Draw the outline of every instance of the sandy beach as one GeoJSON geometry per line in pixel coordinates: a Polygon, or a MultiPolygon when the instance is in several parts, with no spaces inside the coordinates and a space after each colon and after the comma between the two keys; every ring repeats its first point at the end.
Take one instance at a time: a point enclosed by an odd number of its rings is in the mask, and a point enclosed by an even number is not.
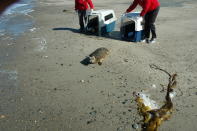
{"type": "MultiPolygon", "coordinates": [[[[117,19],[115,31],[111,33],[110,37],[100,37],[91,35],[87,35],[78,33],[79,28],[77,15],[74,10],[74,0],[38,0],[33,12],[29,13],[26,17],[32,19],[34,24],[31,29],[17,37],[7,34],[0,34],[0,122],[0,130],[3,131],[130,131],[141,130],[141,126],[139,123],[142,118],[138,113],[137,106],[133,92],[143,92],[147,94],[160,105],[164,104],[165,96],[165,91],[162,91],[162,85],[167,86],[168,82],[168,76],[163,72],[150,68],[151,64],[157,65],[171,74],[177,73],[177,86],[174,90],[176,94],[173,100],[174,107],[172,117],[167,121],[163,122],[158,131],[195,131],[197,128],[196,120],[197,120],[197,51],[197,18],[195,17],[197,10],[197,2],[193,1],[187,2],[182,2],[180,6],[162,6],[157,19],[156,24],[158,36],[157,43],[151,44],[129,42],[121,40],[118,34],[120,26],[120,16],[127,9],[130,4],[130,0],[117,1],[107,0],[93,1],[96,10],[103,9],[114,9],[117,19]],[[80,63],[83,59],[99,47],[105,47],[111,50],[101,66],[94,64],[86,66],[80,63]],[[68,12],[62,12],[65,8],[68,12]],[[135,125],[136,129],[132,127],[135,125]]],[[[136,11],[140,11],[139,7],[136,11]]]]}

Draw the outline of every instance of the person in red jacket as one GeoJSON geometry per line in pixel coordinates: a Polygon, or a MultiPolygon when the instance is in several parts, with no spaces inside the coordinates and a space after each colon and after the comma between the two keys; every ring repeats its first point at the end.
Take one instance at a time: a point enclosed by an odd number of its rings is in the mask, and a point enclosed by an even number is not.
{"type": "Polygon", "coordinates": [[[130,12],[135,9],[137,5],[140,5],[142,8],[142,12],[141,10],[140,16],[144,17],[145,19],[144,32],[145,36],[143,37],[145,37],[144,41],[148,43],[155,43],[156,41],[156,37],[157,39],[155,24],[154,24],[158,14],[160,8],[160,4],[158,0],[134,0],[132,4],[130,6],[126,11],[126,13],[130,12]],[[152,38],[149,40],[150,35],[150,31],[152,34],[152,38]]]}
{"type": "Polygon", "coordinates": [[[78,13],[79,18],[80,32],[84,32],[84,30],[85,24],[87,20],[86,15],[86,10],[88,10],[90,6],[91,11],[93,11],[94,7],[94,6],[91,0],[75,0],[75,9],[78,13]]]}

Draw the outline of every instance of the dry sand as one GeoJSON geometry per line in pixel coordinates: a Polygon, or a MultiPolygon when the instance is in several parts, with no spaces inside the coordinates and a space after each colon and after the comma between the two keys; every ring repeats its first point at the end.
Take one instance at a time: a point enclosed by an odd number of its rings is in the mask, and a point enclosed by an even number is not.
{"type": "MultiPolygon", "coordinates": [[[[77,29],[79,28],[77,15],[73,12],[74,2],[71,0],[40,0],[34,12],[30,14],[35,21],[35,30],[30,31],[13,40],[10,36],[1,36],[0,41],[1,62],[0,65],[0,104],[0,130],[3,131],[109,131],[133,131],[132,125],[137,123],[142,119],[137,112],[137,107],[132,94],[134,91],[138,92],[143,91],[148,94],[161,105],[163,103],[165,92],[160,92],[162,89],[161,84],[166,86],[168,82],[168,76],[160,71],[151,69],[149,65],[153,64],[157,65],[171,73],[178,73],[178,84],[175,90],[177,96],[173,99],[174,107],[174,111],[171,119],[163,123],[159,130],[162,131],[193,131],[197,129],[196,119],[197,121],[197,80],[197,36],[197,19],[196,15],[197,9],[197,2],[192,2],[184,3],[182,7],[161,7],[161,9],[156,23],[158,35],[158,42],[150,45],[141,43],[136,43],[121,41],[116,35],[119,30],[119,26],[120,18],[117,22],[116,32],[112,34],[111,38],[92,36],[77,33],[77,29]],[[105,47],[111,50],[110,54],[104,61],[103,66],[95,65],[84,66],[81,62],[85,57],[99,47],[105,47]],[[64,9],[70,10],[64,14],[62,11],[64,9]],[[154,83],[157,89],[151,88],[154,83]]],[[[96,9],[114,9],[117,17],[121,15],[129,5],[127,0],[121,2],[117,1],[97,1],[93,0],[96,9]]],[[[140,126],[137,130],[140,130],[140,126]]]]}

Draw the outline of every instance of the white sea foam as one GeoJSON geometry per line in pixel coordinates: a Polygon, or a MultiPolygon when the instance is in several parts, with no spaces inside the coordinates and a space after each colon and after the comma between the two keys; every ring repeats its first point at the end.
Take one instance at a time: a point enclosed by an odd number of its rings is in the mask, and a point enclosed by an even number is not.
{"type": "Polygon", "coordinates": [[[14,4],[12,5],[2,14],[7,15],[14,13],[15,12],[17,8],[27,5],[28,4],[14,4]]]}
{"type": "Polygon", "coordinates": [[[0,19],[0,36],[3,36],[5,34],[10,34],[16,36],[17,36],[23,33],[33,26],[33,20],[29,13],[34,11],[33,9],[34,5],[34,1],[32,0],[22,0],[17,3],[15,3],[8,8],[1,14],[0,19]],[[27,15],[28,17],[28,18],[26,17],[27,15]]]}
{"type": "Polygon", "coordinates": [[[35,27],[28,30],[32,31],[30,32],[33,32],[37,29],[35,27]]]}
{"type": "Polygon", "coordinates": [[[7,76],[7,79],[10,80],[17,80],[18,74],[19,73],[15,70],[10,70],[12,71],[6,70],[0,70],[0,75],[7,76]]]}
{"type": "Polygon", "coordinates": [[[174,91],[170,93],[170,97],[171,99],[175,97],[176,95],[176,91],[175,93],[174,91]]]}
{"type": "Polygon", "coordinates": [[[155,101],[150,99],[148,95],[144,93],[138,93],[138,95],[142,100],[143,98],[143,102],[145,106],[148,106],[152,109],[158,109],[158,106],[155,101]]]}
{"type": "MultiPolygon", "coordinates": [[[[4,32],[6,31],[2,29],[1,31],[0,29],[0,36],[2,36],[6,34],[4,32]]],[[[1,24],[1,23],[0,22],[0,24],[1,24]]]]}
{"type": "Polygon", "coordinates": [[[36,40],[36,44],[38,44],[36,48],[35,47],[35,51],[40,51],[38,52],[45,51],[47,48],[47,43],[45,38],[41,37],[42,38],[34,38],[32,39],[36,40]]]}

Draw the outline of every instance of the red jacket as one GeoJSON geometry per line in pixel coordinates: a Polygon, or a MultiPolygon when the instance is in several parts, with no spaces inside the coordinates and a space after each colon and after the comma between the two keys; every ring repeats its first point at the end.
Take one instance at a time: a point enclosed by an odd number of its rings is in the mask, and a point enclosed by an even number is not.
{"type": "Polygon", "coordinates": [[[154,10],[158,7],[160,6],[160,4],[158,0],[134,0],[132,4],[130,6],[126,11],[127,12],[129,12],[136,8],[137,5],[139,4],[143,9],[140,14],[140,16],[144,16],[146,13],[154,10]]]}
{"type": "Polygon", "coordinates": [[[92,10],[94,7],[94,6],[91,0],[75,0],[75,10],[87,10],[88,8],[88,4],[92,10]]]}

